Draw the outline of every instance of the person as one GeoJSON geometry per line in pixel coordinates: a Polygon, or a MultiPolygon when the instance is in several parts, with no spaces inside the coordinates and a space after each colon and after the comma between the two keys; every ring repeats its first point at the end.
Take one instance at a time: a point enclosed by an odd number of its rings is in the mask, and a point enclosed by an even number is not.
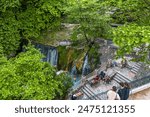
{"type": "Polygon", "coordinates": [[[118,91],[118,93],[120,97],[121,100],[127,100],[129,98],[130,90],[130,86],[126,81],[125,83],[121,82],[122,83],[119,83],[121,87],[118,91]]]}
{"type": "Polygon", "coordinates": [[[71,95],[71,100],[76,100],[77,98],[78,97],[74,94],[71,95]]]}
{"type": "Polygon", "coordinates": [[[105,84],[109,84],[111,82],[111,78],[108,76],[107,75],[104,79],[104,81],[107,83],[105,84]]]}
{"type": "Polygon", "coordinates": [[[122,64],[121,68],[124,68],[128,66],[128,64],[127,59],[125,59],[121,61],[121,66],[122,64]]]}
{"type": "Polygon", "coordinates": [[[129,98],[130,92],[130,88],[131,88],[129,84],[130,83],[125,82],[124,84],[125,90],[124,100],[127,100],[129,98]]]}
{"type": "Polygon", "coordinates": [[[100,79],[98,75],[97,76],[93,78],[91,82],[91,86],[92,86],[96,83],[98,83],[100,79]]]}
{"type": "Polygon", "coordinates": [[[125,94],[125,89],[124,84],[125,83],[121,82],[119,83],[121,87],[118,91],[119,97],[120,95],[120,100],[124,100],[125,94]]]}
{"type": "Polygon", "coordinates": [[[83,95],[84,94],[80,91],[76,93],[71,95],[71,100],[75,100],[79,97],[83,95]]]}
{"type": "Polygon", "coordinates": [[[112,64],[113,67],[117,67],[118,65],[116,61],[113,61],[112,64]]]}
{"type": "Polygon", "coordinates": [[[111,66],[112,68],[112,60],[110,59],[109,58],[106,65],[106,69],[110,68],[111,66]]]}
{"type": "Polygon", "coordinates": [[[117,91],[117,90],[116,86],[113,86],[112,89],[107,92],[107,99],[110,100],[120,100],[120,97],[116,91],[117,91]]]}
{"type": "Polygon", "coordinates": [[[99,76],[98,75],[94,78],[92,78],[96,81],[98,81],[99,80],[99,76]]]}
{"type": "Polygon", "coordinates": [[[106,74],[105,75],[104,71],[101,71],[99,75],[99,76],[101,79],[102,80],[103,80],[106,74]]]}

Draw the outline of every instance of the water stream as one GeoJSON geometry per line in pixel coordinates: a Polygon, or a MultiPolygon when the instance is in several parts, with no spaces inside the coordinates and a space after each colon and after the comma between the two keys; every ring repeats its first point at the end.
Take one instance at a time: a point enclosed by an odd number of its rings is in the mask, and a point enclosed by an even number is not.
{"type": "Polygon", "coordinates": [[[82,75],[84,76],[90,73],[90,66],[88,62],[88,55],[86,55],[85,58],[82,69],[82,75]]]}
{"type": "Polygon", "coordinates": [[[52,66],[57,66],[58,56],[58,52],[56,48],[51,46],[47,46],[40,44],[35,44],[35,47],[39,49],[40,49],[41,53],[44,54],[45,57],[41,60],[49,62],[52,66]]]}

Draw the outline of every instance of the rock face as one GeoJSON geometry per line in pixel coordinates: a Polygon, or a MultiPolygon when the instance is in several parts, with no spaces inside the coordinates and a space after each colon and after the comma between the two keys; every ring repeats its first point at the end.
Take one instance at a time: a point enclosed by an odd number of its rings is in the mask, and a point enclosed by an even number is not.
{"type": "Polygon", "coordinates": [[[95,53],[98,51],[94,49],[96,48],[91,49],[87,55],[88,48],[81,48],[69,46],[57,46],[57,47],[46,45],[41,44],[37,43],[34,43],[35,47],[39,49],[44,55],[43,59],[41,60],[48,62],[53,66],[57,67],[58,70],[62,70],[72,72],[72,70],[75,66],[76,70],[76,74],[85,75],[89,74],[95,67],[98,64],[99,60],[99,54],[95,53]]]}
{"type": "Polygon", "coordinates": [[[149,88],[147,89],[146,89],[137,93],[133,94],[134,95],[130,95],[129,100],[150,100],[150,88],[149,88]]]}
{"type": "MultiPolygon", "coordinates": [[[[76,66],[76,67],[78,74],[86,75],[87,74],[91,71],[95,69],[100,63],[100,58],[101,54],[99,51],[99,44],[100,46],[101,42],[96,43],[90,48],[87,42],[84,42],[84,38],[83,40],[72,40],[71,37],[72,37],[71,35],[75,27],[79,26],[79,24],[69,24],[63,23],[60,28],[56,31],[52,32],[52,31],[43,32],[43,33],[37,42],[37,43],[41,43],[41,46],[40,44],[36,44],[39,46],[36,48],[40,48],[42,53],[45,55],[45,59],[44,57],[43,60],[48,62],[52,64],[53,66],[57,66],[57,69],[60,70],[71,71],[74,66],[76,66]],[[88,57],[86,57],[86,53],[88,53],[88,57]],[[54,48],[56,49],[51,49],[54,48]],[[88,51],[89,50],[91,51],[88,51]]],[[[105,41],[103,38],[102,42],[104,43],[105,41]]]]}

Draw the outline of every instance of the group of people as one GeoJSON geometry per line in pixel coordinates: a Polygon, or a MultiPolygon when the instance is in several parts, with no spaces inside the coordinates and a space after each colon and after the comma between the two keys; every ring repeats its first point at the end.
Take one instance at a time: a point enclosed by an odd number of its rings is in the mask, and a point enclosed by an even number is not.
{"type": "Polygon", "coordinates": [[[92,86],[97,83],[101,80],[103,80],[105,76],[105,74],[102,70],[99,75],[98,73],[96,76],[97,77],[95,77],[91,80],[90,85],[92,86]]]}
{"type": "Polygon", "coordinates": [[[99,77],[100,77],[102,81],[106,82],[108,84],[111,82],[112,78],[107,75],[106,75],[105,71],[101,71],[99,75],[99,77]]]}
{"type": "MultiPolygon", "coordinates": [[[[121,87],[117,90],[117,87],[115,86],[111,87],[113,88],[111,89],[107,92],[107,99],[110,100],[127,100],[129,98],[130,90],[130,85],[126,82],[121,82],[119,83],[121,87]]],[[[79,91],[71,95],[71,100],[75,100],[79,97],[83,95],[83,92],[79,91]]]]}
{"type": "Polygon", "coordinates": [[[107,92],[107,99],[110,100],[127,100],[129,98],[130,90],[130,85],[126,82],[122,83],[124,82],[121,82],[119,83],[121,87],[120,88],[118,91],[115,85],[114,87],[113,85],[112,89],[107,92]]]}
{"type": "Polygon", "coordinates": [[[103,81],[107,83],[108,84],[111,82],[112,78],[105,74],[107,73],[105,71],[101,71],[100,73],[96,75],[97,76],[93,78],[90,83],[91,85],[92,86],[100,81],[103,81]]]}

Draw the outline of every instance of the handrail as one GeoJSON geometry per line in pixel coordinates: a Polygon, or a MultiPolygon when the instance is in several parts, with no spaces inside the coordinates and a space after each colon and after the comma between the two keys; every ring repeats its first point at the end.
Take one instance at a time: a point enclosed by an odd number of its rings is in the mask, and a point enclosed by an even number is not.
{"type": "Polygon", "coordinates": [[[131,88],[133,89],[141,86],[150,82],[150,75],[144,77],[143,78],[137,79],[133,81],[130,82],[131,88]]]}
{"type": "MultiPolygon", "coordinates": [[[[143,78],[137,79],[133,81],[127,82],[131,85],[131,89],[133,89],[141,86],[150,82],[150,75],[144,77],[143,78]]],[[[92,77],[93,77],[98,74],[96,73],[101,70],[103,70],[103,66],[102,66],[100,67],[87,75],[85,77],[86,80],[85,81],[92,79],[92,77]]],[[[98,97],[100,99],[107,99],[107,94],[106,96],[107,92],[108,91],[102,92],[94,95],[89,98],[88,96],[87,99],[91,99],[95,97],[98,97]]],[[[81,84],[77,87],[75,88],[78,89],[84,85],[86,85],[86,82],[81,82],[81,84]]],[[[123,75],[119,73],[122,77],[123,75]]],[[[119,88],[121,87],[116,87],[119,88]]]]}
{"type": "MultiPolygon", "coordinates": [[[[150,75],[144,77],[143,78],[137,79],[133,81],[130,82],[131,87],[131,91],[132,90],[146,84],[150,83],[150,75]]],[[[106,99],[107,95],[107,92],[109,91],[104,91],[106,92],[102,92],[96,95],[97,96],[101,98],[102,99],[106,99]]],[[[117,87],[117,89],[119,88],[121,87],[117,87]]]]}
{"type": "Polygon", "coordinates": [[[82,78],[77,82],[81,82],[80,83],[77,87],[77,85],[72,87],[74,89],[68,94],[70,94],[75,91],[81,89],[81,86],[82,88],[85,84],[86,86],[87,80],[88,80],[92,79],[96,74],[97,76],[97,72],[101,70],[105,70],[102,68],[105,66],[101,65],[98,69],[96,69],[92,72],[87,75],[86,74],[84,81],[82,78]]]}

